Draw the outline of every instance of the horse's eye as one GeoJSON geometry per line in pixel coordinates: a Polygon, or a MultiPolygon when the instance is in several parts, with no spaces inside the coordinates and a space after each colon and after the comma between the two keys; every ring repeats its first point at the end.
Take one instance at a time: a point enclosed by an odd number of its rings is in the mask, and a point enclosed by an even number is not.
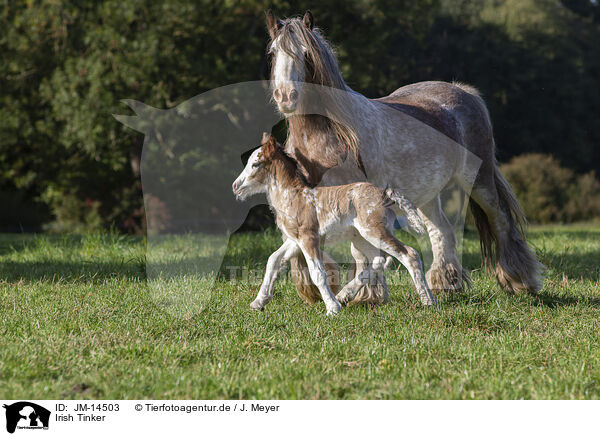
{"type": "Polygon", "coordinates": [[[264,162],[257,162],[252,165],[253,168],[260,168],[264,166],[264,162]]]}

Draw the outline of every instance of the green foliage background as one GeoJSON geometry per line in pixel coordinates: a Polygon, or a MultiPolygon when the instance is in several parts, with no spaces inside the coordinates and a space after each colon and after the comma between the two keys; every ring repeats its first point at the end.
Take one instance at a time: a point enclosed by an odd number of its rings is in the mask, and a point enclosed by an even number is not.
{"type": "MultiPolygon", "coordinates": [[[[423,80],[458,80],[478,86],[488,103],[494,124],[500,162],[527,152],[551,154],[575,175],[600,170],[599,130],[593,128],[600,115],[600,5],[588,0],[392,0],[327,1],[319,2],[277,0],[267,3],[251,0],[234,1],[180,0],[165,2],[150,0],[114,1],[4,0],[0,5],[0,196],[3,206],[0,227],[34,229],[46,224],[57,230],[97,229],[113,226],[125,231],[139,232],[144,227],[139,172],[142,137],[116,122],[110,114],[125,112],[119,100],[130,97],[160,108],[170,108],[196,95],[219,86],[267,77],[265,10],[271,8],[284,17],[299,14],[310,8],[337,50],[345,79],[352,88],[370,97],[382,96],[405,84],[423,80]]],[[[535,221],[588,219],[599,212],[593,208],[585,213],[533,213],[535,221]]],[[[597,179],[588,173],[587,179],[572,184],[569,193],[587,191],[596,196],[597,179]]]]}

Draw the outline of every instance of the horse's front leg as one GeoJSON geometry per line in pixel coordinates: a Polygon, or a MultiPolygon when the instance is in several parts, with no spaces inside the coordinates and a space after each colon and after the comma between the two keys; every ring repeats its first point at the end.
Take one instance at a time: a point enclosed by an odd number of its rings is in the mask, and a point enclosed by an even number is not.
{"type": "Polygon", "coordinates": [[[326,271],[322,261],[322,253],[320,249],[320,242],[318,236],[310,236],[302,239],[300,243],[300,247],[306,259],[310,275],[312,282],[316,285],[327,308],[327,315],[333,315],[339,312],[341,306],[335,297],[328,283],[326,271]]]}
{"type": "Polygon", "coordinates": [[[256,298],[250,305],[251,308],[255,310],[262,310],[267,303],[273,298],[273,286],[279,272],[284,264],[293,256],[299,252],[299,248],[296,242],[289,239],[287,239],[277,251],[276,251],[269,257],[265,274],[260,290],[256,298]]]}

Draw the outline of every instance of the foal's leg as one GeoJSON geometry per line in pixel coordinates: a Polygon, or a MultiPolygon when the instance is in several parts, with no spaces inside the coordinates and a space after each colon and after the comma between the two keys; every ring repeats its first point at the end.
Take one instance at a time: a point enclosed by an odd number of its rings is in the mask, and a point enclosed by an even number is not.
{"type": "Polygon", "coordinates": [[[430,290],[427,284],[418,252],[413,248],[402,243],[392,234],[390,230],[382,228],[364,228],[362,227],[358,229],[360,234],[372,245],[385,251],[395,257],[406,267],[410,274],[418,294],[423,305],[433,307],[437,307],[437,302],[430,290]]]}
{"type": "Polygon", "coordinates": [[[320,249],[320,242],[317,236],[304,237],[300,242],[300,247],[304,255],[308,265],[310,275],[312,282],[316,285],[320,292],[327,309],[327,315],[333,315],[339,312],[341,305],[336,299],[328,283],[326,271],[322,261],[322,253],[320,249]]]}
{"type": "Polygon", "coordinates": [[[281,268],[289,259],[300,251],[297,243],[289,239],[282,244],[282,246],[269,257],[265,274],[260,290],[256,298],[250,305],[251,308],[255,310],[262,310],[267,303],[273,298],[273,286],[276,278],[281,268]]]}
{"type": "Polygon", "coordinates": [[[458,259],[457,252],[457,244],[453,228],[442,211],[439,196],[423,206],[419,209],[428,232],[432,247],[433,261],[431,266],[427,273],[427,279],[433,290],[440,290],[457,291],[462,289],[463,285],[470,286],[470,281],[469,276],[462,266],[458,259]]]}
{"type": "MultiPolygon", "coordinates": [[[[305,258],[300,251],[290,259],[290,268],[292,280],[301,299],[309,304],[313,304],[321,300],[321,294],[317,287],[312,283],[305,258]]],[[[329,284],[332,291],[335,295],[339,292],[340,276],[339,266],[335,260],[326,252],[322,251],[324,264],[329,278],[329,284]]]]}
{"type": "Polygon", "coordinates": [[[357,237],[352,241],[351,248],[352,256],[356,259],[361,259],[363,263],[354,278],[346,284],[336,297],[341,304],[345,305],[350,302],[354,302],[358,293],[363,286],[373,282],[374,279],[383,272],[385,263],[385,258],[380,255],[380,250],[374,247],[361,237],[357,237]]]}

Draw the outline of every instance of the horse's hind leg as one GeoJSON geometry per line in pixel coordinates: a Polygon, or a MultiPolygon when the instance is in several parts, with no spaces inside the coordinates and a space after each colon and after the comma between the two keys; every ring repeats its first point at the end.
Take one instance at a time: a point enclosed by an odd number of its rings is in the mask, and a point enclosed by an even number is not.
{"type": "Polygon", "coordinates": [[[432,290],[437,291],[443,290],[450,291],[458,291],[462,289],[463,285],[470,286],[470,279],[468,274],[463,268],[458,258],[456,239],[453,228],[442,211],[439,196],[418,209],[420,212],[428,232],[432,247],[433,261],[431,266],[426,274],[427,280],[432,290]]]}

